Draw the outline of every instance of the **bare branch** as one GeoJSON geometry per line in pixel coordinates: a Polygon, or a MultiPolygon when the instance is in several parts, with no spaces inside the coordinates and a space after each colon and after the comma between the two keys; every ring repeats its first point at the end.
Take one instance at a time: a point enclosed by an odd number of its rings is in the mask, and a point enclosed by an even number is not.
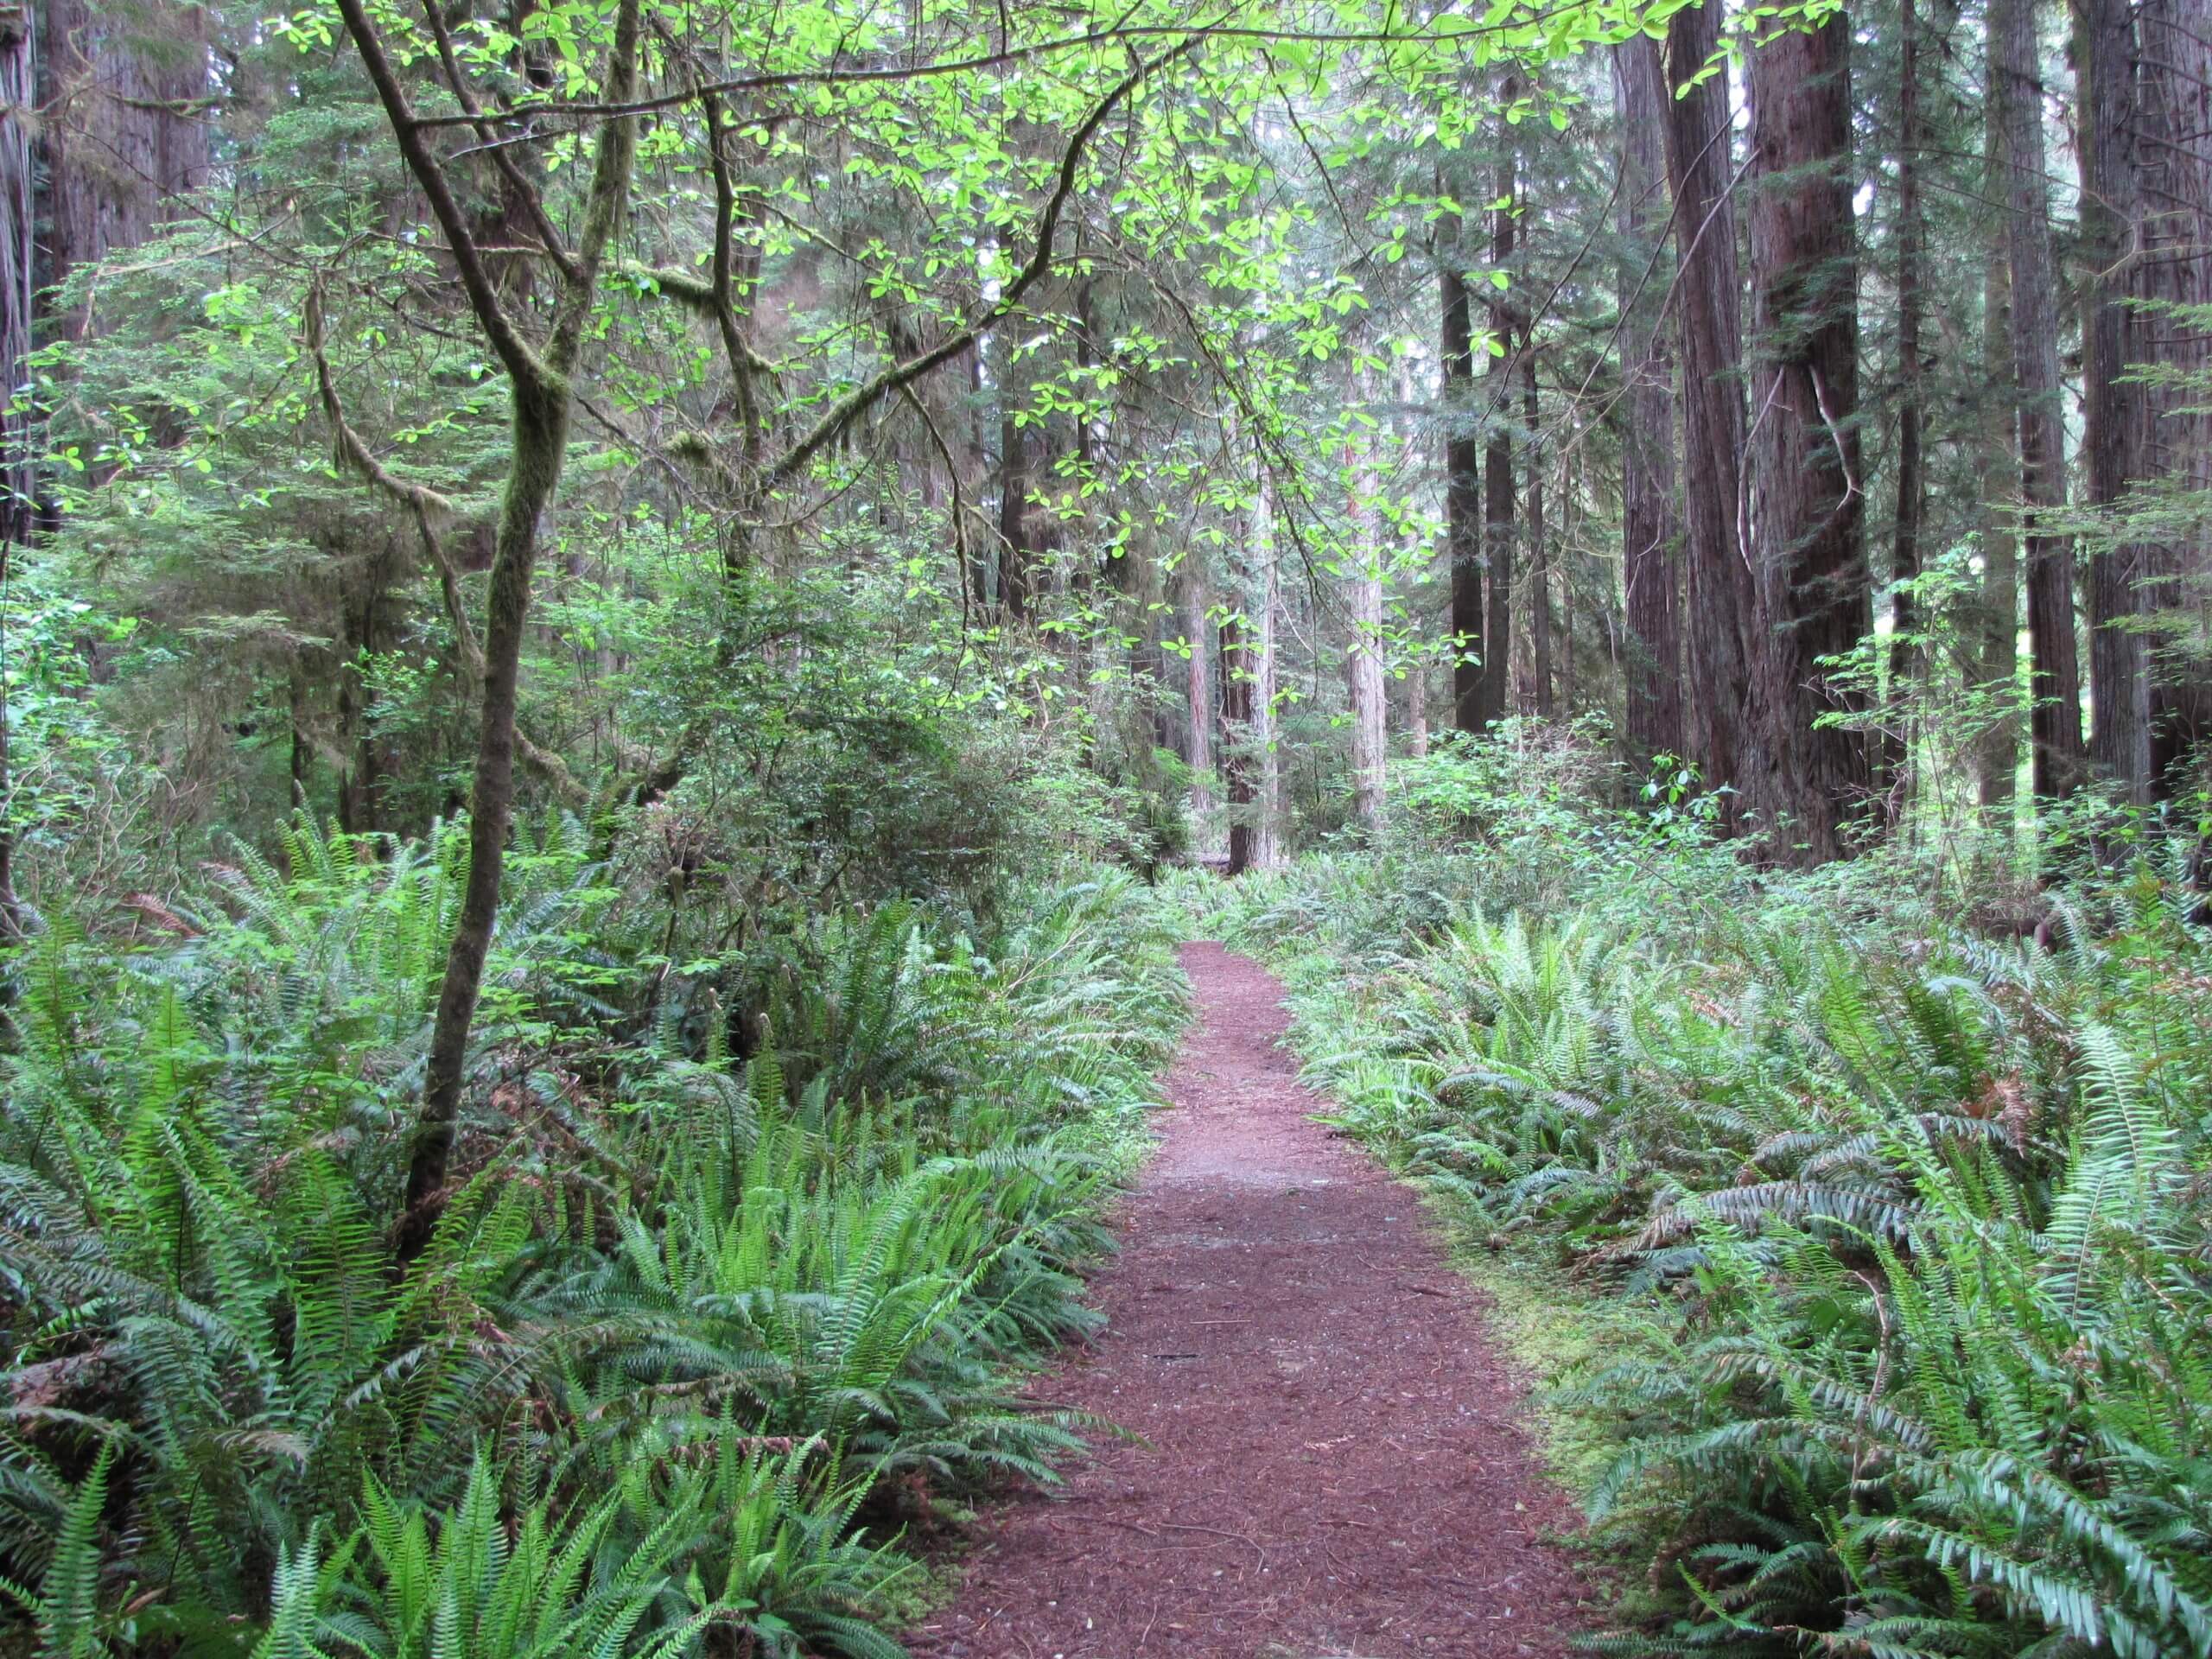
{"type": "MultiPolygon", "coordinates": [[[[340,13],[385,110],[402,155],[436,218],[480,328],[518,386],[542,391],[546,377],[545,366],[514,327],[486,270],[465,216],[440,163],[424,138],[424,124],[416,116],[366,10],[365,0],[338,0],[340,13]]],[[[626,130],[630,124],[618,121],[611,128],[626,130]]]]}

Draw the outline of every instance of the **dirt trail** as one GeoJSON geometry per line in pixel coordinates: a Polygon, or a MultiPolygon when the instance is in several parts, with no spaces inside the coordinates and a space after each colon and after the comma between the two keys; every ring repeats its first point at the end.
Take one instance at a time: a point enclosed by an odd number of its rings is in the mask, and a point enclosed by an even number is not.
{"type": "Polygon", "coordinates": [[[1036,1395],[1096,1413],[1142,1435],[1147,1444],[1109,1443],[1059,1491],[1022,1497],[986,1522],[957,1600],[909,1638],[923,1659],[1460,1659],[1560,1655],[1580,1619],[1569,1565],[1538,1533],[1571,1522],[1567,1506],[1538,1478],[1514,1419],[1520,1391],[1479,1323],[1476,1297],[1448,1271],[1411,1194],[1307,1117],[1321,1103],[1295,1083],[1278,984],[1260,967],[1212,944],[1185,950],[1201,1014],[1171,1076],[1163,1141],[1125,1210],[1123,1251],[1096,1285],[1111,1326],[1093,1349],[1045,1379],[1036,1395]]]}

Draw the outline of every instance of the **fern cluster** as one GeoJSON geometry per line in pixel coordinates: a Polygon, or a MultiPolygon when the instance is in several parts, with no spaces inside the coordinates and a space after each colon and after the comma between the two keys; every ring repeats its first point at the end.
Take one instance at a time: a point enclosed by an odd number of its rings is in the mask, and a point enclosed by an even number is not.
{"type": "Polygon", "coordinates": [[[1047,1480],[1084,1425],[1015,1392],[1022,1365],[1094,1325],[1077,1273],[1105,1244],[1097,1214],[1182,1014],[1166,926],[1129,882],[1114,878],[1033,893],[995,938],[974,939],[904,906],[826,918],[773,945],[761,1041],[736,1058],[728,1026],[671,1018],[667,972],[607,921],[610,897],[576,825],[553,821],[514,860],[464,1137],[466,1174],[426,1255],[401,1271],[391,1257],[410,1094],[456,895],[457,836],[374,848],[295,824],[280,868],[242,850],[194,906],[167,906],[161,944],[124,954],[55,918],[18,962],[0,1138],[0,1313],[7,1319],[9,1402],[0,1418],[0,1606],[41,1653],[256,1651],[273,1656],[759,1653],[895,1655],[880,1626],[910,1567],[894,1550],[899,1529],[935,1500],[1008,1474],[1047,1480]]]}
{"type": "Polygon", "coordinates": [[[1589,1287],[1648,1315],[1650,1342],[1560,1386],[1556,1398],[1618,1448],[1590,1508],[1620,1539],[1643,1546],[1659,1612],[1594,1643],[1603,1652],[1936,1656],[2212,1653],[2212,974],[2190,893],[2151,869],[2054,914],[2048,943],[1986,940],[1885,892],[1882,869],[1731,887],[1653,927],[1621,896],[1592,884],[1547,916],[1484,913],[1485,860],[1429,861],[1427,889],[1395,884],[1389,863],[1323,860],[1199,899],[1234,936],[1273,950],[1290,976],[1308,1070],[1370,1145],[1450,1199],[1496,1247],[1518,1239],[1589,1287]]]}

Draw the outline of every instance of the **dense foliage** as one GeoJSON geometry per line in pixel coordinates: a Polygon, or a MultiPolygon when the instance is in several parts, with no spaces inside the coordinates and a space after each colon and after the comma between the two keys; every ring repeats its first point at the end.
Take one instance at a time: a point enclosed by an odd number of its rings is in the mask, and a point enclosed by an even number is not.
{"type": "Polygon", "coordinates": [[[997,1476],[1046,1479],[1086,1427],[1015,1393],[1020,1369],[1093,1325],[1077,1281],[1181,1012],[1159,880],[1292,974],[1308,1059],[1358,1134],[1623,1338],[1553,1395],[1610,1462],[1592,1509],[1652,1570],[1604,1643],[1624,1651],[2212,1655],[2212,993],[2205,916],[2212,795],[2212,0],[1779,0],[869,4],[863,0],[22,0],[0,13],[0,1649],[89,1654],[885,1656],[920,1584],[908,1545],[997,1476]]]}
{"type": "MultiPolygon", "coordinates": [[[[1319,857],[1235,887],[1189,889],[1210,922],[1274,954],[1293,979],[1300,1050],[1353,1131],[1445,1200],[1476,1238],[1570,1274],[1623,1336],[1609,1357],[1551,1377],[1556,1401],[1613,1449],[1590,1511],[1648,1563],[1655,1619],[1599,1644],[1618,1653],[2186,1654],[2212,1645],[2212,1209],[2206,1182],[2212,1076],[2212,942],[2181,840],[2148,838],[2105,876],[2076,881],[2013,938],[1971,925],[1954,889],[1901,854],[1795,878],[1756,875],[1711,844],[1694,811],[1611,811],[1592,803],[1601,755],[1525,735],[1457,752],[1412,779],[1404,820],[1448,804],[1456,831],[1447,843],[1410,831],[1383,857],[1319,857]]],[[[2003,867],[1982,863],[1969,890],[1986,893],[2003,867]]]]}
{"type": "Polygon", "coordinates": [[[658,954],[662,930],[569,819],[532,831],[501,915],[461,1181],[427,1253],[395,1272],[386,1238],[405,1164],[404,1113],[458,893],[459,834],[377,843],[293,825],[281,869],[243,847],[187,900],[143,905],[150,936],[122,949],[54,916],[22,966],[0,1149],[10,1414],[0,1434],[0,1580],[53,1656],[146,1649],[378,1655],[722,1652],[893,1654],[878,1630],[913,1570],[895,1548],[903,1529],[1003,1472],[1046,1478],[1080,1425],[1014,1397],[1014,1368],[1093,1325],[1074,1272],[1101,1247],[1096,1205],[1125,1158],[1181,1006],[1161,922],[1122,877],[1007,893],[1001,922],[982,934],[903,902],[827,913],[756,950],[752,1023],[737,979],[658,954]]]}

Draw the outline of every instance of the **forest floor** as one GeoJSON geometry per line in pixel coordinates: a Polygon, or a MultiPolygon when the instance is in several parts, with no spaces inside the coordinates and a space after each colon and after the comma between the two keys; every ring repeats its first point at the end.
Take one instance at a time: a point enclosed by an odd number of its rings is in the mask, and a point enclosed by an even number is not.
{"type": "Polygon", "coordinates": [[[1586,1621],[1569,1554],[1544,1536],[1573,1526],[1571,1508],[1538,1468],[1522,1427],[1523,1386],[1484,1325],[1478,1294],[1452,1274],[1414,1194],[1310,1117],[1325,1104],[1295,1081],[1278,983],[1259,966],[1213,944],[1185,947],[1199,1015],[1171,1076],[1161,1141],[1121,1216],[1123,1250],[1096,1284],[1109,1327],[1084,1353],[1040,1379],[1033,1397],[1097,1414],[1141,1439],[1109,1440],[1058,1489],[1027,1494],[986,1517],[955,1599],[908,1638],[921,1659],[1470,1659],[1559,1655],[1586,1621]]]}

